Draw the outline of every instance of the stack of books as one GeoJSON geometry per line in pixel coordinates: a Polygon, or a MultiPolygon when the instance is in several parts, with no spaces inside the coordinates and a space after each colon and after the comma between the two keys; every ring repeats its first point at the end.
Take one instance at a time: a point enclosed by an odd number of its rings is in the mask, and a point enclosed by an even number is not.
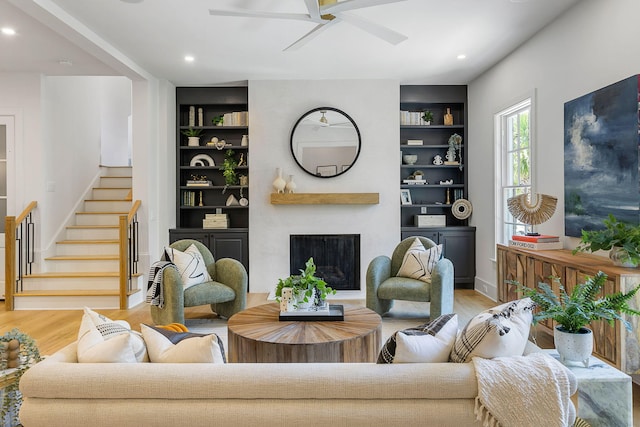
{"type": "Polygon", "coordinates": [[[224,229],[229,228],[229,220],[227,214],[206,214],[203,220],[203,229],[224,229]]]}
{"type": "Polygon", "coordinates": [[[513,235],[509,242],[509,246],[517,247],[525,249],[542,250],[562,249],[563,245],[558,236],[548,235],[544,235],[513,235]]]}
{"type": "Polygon", "coordinates": [[[188,180],[186,184],[186,186],[191,187],[208,187],[212,185],[212,181],[208,180],[188,180]]]}
{"type": "Polygon", "coordinates": [[[413,185],[424,185],[429,183],[424,179],[404,179],[403,182],[404,184],[413,185]]]}

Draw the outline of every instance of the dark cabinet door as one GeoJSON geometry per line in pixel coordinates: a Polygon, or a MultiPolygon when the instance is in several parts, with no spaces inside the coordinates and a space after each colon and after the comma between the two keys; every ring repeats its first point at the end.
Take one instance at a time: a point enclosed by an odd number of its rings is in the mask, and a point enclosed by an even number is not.
{"type": "Polygon", "coordinates": [[[209,233],[209,240],[210,244],[209,247],[216,259],[227,258],[232,258],[241,262],[248,272],[248,244],[247,233],[227,232],[229,233],[209,233]]]}
{"type": "Polygon", "coordinates": [[[169,241],[171,243],[179,240],[188,239],[199,241],[210,249],[209,242],[209,234],[198,231],[180,231],[170,230],[169,241]]]}
{"type": "Polygon", "coordinates": [[[454,265],[455,275],[455,283],[461,283],[468,284],[473,287],[475,272],[475,233],[471,231],[449,231],[445,232],[441,232],[439,238],[439,243],[443,245],[445,257],[451,260],[454,265]]]}

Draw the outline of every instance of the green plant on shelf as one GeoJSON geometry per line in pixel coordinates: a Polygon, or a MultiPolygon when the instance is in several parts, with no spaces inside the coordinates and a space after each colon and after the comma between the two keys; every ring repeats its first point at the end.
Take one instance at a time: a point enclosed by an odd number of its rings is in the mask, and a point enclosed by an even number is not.
{"type": "Polygon", "coordinates": [[[225,180],[225,185],[222,192],[224,194],[229,185],[238,185],[238,179],[236,170],[238,163],[235,158],[235,151],[230,149],[225,152],[225,157],[221,169],[223,172],[223,176],[225,180]]]}
{"type": "Polygon", "coordinates": [[[202,133],[202,129],[194,129],[190,127],[190,128],[187,129],[182,131],[181,133],[186,136],[189,137],[200,137],[200,136],[202,133]]]}
{"type": "Polygon", "coordinates": [[[433,113],[429,110],[423,110],[422,118],[423,120],[426,124],[430,124],[433,120],[433,113]]]}
{"type": "Polygon", "coordinates": [[[214,126],[222,126],[224,121],[224,117],[223,115],[213,116],[212,122],[214,126]]]}

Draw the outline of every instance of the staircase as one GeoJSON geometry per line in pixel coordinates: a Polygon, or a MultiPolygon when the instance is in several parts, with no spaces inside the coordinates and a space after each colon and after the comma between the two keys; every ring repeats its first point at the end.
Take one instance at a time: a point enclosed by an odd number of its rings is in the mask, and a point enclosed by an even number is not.
{"type": "MultiPolygon", "coordinates": [[[[27,274],[23,278],[23,290],[14,294],[15,310],[44,309],[79,309],[85,306],[93,308],[120,308],[119,289],[120,285],[119,260],[119,216],[128,214],[132,206],[131,196],[132,180],[130,167],[103,167],[103,173],[100,179],[99,186],[92,189],[91,198],[84,201],[82,210],[75,213],[75,224],[67,227],[65,239],[56,242],[55,255],[44,259],[42,273],[27,274]]],[[[139,303],[142,299],[139,282],[141,275],[136,273],[132,279],[133,288],[127,295],[128,304],[132,299],[135,294],[139,303]]]]}

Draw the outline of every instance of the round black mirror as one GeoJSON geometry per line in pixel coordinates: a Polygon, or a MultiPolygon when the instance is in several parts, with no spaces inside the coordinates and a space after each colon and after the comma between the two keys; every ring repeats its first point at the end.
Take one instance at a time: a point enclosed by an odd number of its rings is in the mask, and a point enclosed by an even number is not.
{"type": "Polygon", "coordinates": [[[343,174],[353,166],[359,154],[361,145],[361,139],[359,130],[352,118],[342,111],[332,107],[320,107],[309,111],[299,118],[295,124],[291,133],[291,152],[297,164],[306,172],[316,177],[329,178],[343,174]]]}

